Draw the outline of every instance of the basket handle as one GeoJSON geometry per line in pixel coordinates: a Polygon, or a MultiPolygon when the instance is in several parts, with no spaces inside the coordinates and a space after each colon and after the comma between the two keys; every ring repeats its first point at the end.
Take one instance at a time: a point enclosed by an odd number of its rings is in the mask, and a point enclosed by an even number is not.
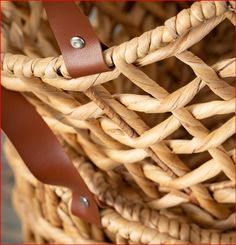
{"type": "Polygon", "coordinates": [[[53,133],[34,108],[20,93],[16,92],[10,91],[2,87],[2,128],[15,147],[28,168],[37,179],[46,184],[63,186],[72,189],[72,202],[71,209],[73,214],[78,216],[88,222],[101,226],[98,207],[96,202],[92,194],[80,176],[78,172],[53,133]]]}
{"type": "Polygon", "coordinates": [[[69,73],[72,77],[77,77],[89,75],[104,72],[109,70],[109,69],[105,62],[103,57],[101,44],[96,35],[88,19],[73,2],[66,1],[62,2],[56,2],[44,1],[44,5],[48,18],[51,27],[60,48],[67,69],[69,73]]]}
{"type": "MultiPolygon", "coordinates": [[[[2,116],[3,118],[2,127],[28,168],[37,179],[46,184],[68,187],[72,190],[72,205],[71,207],[72,213],[80,217],[86,221],[101,226],[98,207],[94,197],[59,143],[55,136],[34,108],[20,93],[9,91],[2,87],[2,116]]],[[[101,45],[88,20],[76,6],[74,2],[44,2],[49,21],[61,50],[67,70],[72,77],[85,76],[110,70],[105,63],[103,57],[101,45]]]]}
{"type": "MultiPolygon", "coordinates": [[[[72,205],[71,207],[72,213],[80,217],[86,221],[101,226],[99,212],[97,203],[94,197],[86,185],[71,161],[64,151],[54,134],[29,102],[19,93],[7,90],[2,87],[2,128],[13,144],[30,171],[37,179],[46,184],[64,186],[72,190],[72,205]]],[[[74,2],[44,2],[49,21],[61,50],[68,72],[73,77],[95,74],[109,70],[104,61],[102,51],[101,45],[88,20],[76,6],[74,2]]]]}

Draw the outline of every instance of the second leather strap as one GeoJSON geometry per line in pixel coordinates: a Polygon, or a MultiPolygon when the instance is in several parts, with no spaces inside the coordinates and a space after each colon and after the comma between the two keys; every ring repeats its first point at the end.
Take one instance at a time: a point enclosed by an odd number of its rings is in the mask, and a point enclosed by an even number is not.
{"type": "Polygon", "coordinates": [[[89,22],[88,18],[81,12],[74,2],[56,2],[44,2],[44,7],[45,7],[49,22],[57,41],[61,51],[67,69],[69,73],[72,77],[79,77],[103,72],[108,71],[108,67],[105,63],[103,58],[101,45],[92,27],[89,22]],[[74,48],[71,44],[71,39],[74,37],[81,38],[84,42],[83,48],[74,48]]]}

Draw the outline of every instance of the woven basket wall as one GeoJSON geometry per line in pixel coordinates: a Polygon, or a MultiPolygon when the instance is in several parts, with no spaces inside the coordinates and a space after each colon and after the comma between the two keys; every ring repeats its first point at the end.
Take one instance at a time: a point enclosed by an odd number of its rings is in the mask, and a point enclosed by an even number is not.
{"type": "Polygon", "coordinates": [[[234,50],[235,2],[231,1],[203,2],[130,2],[80,3],[84,12],[90,16],[91,22],[99,38],[111,47],[104,52],[105,61],[112,68],[109,72],[73,79],[69,76],[48,23],[45,12],[40,2],[2,2],[2,85],[8,89],[21,92],[35,107],[55,133],[89,188],[97,197],[103,205],[100,212],[103,229],[97,228],[72,215],[70,211],[71,193],[65,188],[49,186],[38,182],[29,172],[11,144],[7,142],[4,147],[8,159],[16,178],[13,200],[21,220],[26,243],[51,244],[107,243],[128,244],[138,243],[183,244],[234,244],[235,208],[235,168],[233,155],[234,151],[235,111],[234,88],[235,66],[234,50]]]}

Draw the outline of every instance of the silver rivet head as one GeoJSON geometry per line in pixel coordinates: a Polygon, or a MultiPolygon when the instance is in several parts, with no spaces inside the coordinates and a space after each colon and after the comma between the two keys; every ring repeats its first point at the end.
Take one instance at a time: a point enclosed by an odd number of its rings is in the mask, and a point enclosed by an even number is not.
{"type": "Polygon", "coordinates": [[[86,208],[90,207],[89,206],[89,202],[87,198],[83,196],[80,196],[80,202],[82,205],[83,206],[86,208]]]}
{"type": "Polygon", "coordinates": [[[80,38],[82,37],[78,37],[74,36],[76,37],[72,37],[70,41],[72,47],[77,49],[81,49],[85,46],[85,42],[84,39],[80,38]]]}

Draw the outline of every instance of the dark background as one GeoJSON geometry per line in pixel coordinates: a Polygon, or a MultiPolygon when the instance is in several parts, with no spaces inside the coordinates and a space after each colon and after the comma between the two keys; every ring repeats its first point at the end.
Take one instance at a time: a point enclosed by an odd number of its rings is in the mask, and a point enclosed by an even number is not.
{"type": "MultiPolygon", "coordinates": [[[[9,166],[6,161],[3,150],[2,152],[1,158],[2,170],[1,176],[2,178],[2,184],[1,182],[2,192],[1,209],[2,215],[1,224],[2,232],[1,230],[2,235],[2,239],[1,244],[21,244],[23,243],[22,239],[20,222],[15,212],[11,202],[12,189],[14,185],[14,179],[13,174],[9,166]]],[[[2,144],[3,146],[4,137],[2,134],[2,144]]]]}

